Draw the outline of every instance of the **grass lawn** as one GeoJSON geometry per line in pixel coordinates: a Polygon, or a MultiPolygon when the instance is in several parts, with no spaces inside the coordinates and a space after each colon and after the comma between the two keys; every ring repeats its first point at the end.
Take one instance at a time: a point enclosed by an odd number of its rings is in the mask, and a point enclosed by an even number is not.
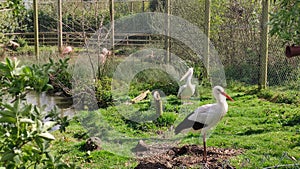
{"type": "MultiPolygon", "coordinates": [[[[298,90],[282,90],[278,93],[268,90],[258,91],[253,87],[235,87],[229,87],[226,92],[231,95],[235,102],[228,101],[229,107],[228,113],[214,129],[210,134],[207,142],[208,146],[228,148],[243,149],[243,153],[231,159],[227,162],[238,168],[258,168],[269,167],[279,165],[295,165],[288,168],[300,168],[300,94],[298,90]]],[[[130,154],[129,147],[137,144],[138,140],[145,138],[150,139],[154,137],[158,140],[157,131],[168,133],[168,130],[172,124],[176,125],[189,113],[197,107],[201,105],[213,102],[210,89],[200,89],[199,98],[195,98],[191,101],[195,104],[189,105],[183,105],[176,100],[174,96],[167,96],[165,104],[165,113],[156,122],[148,121],[137,123],[125,118],[134,115],[128,110],[125,114],[117,111],[121,109],[127,111],[126,107],[101,109],[93,112],[80,112],[79,120],[73,120],[65,133],[54,132],[56,139],[52,148],[55,154],[63,155],[63,159],[67,162],[72,163],[83,168],[134,168],[139,163],[134,157],[126,154],[130,154]],[[81,149],[89,135],[101,137],[103,149],[89,152],[81,149]],[[115,143],[118,139],[122,140],[122,143],[115,143]],[[120,145],[128,145],[128,147],[120,147],[120,145]]],[[[198,133],[189,132],[178,136],[174,136],[170,135],[168,141],[176,142],[180,145],[189,144],[202,144],[202,140],[198,133]]],[[[149,107],[150,99],[138,104],[146,115],[151,109],[149,107]]]]}

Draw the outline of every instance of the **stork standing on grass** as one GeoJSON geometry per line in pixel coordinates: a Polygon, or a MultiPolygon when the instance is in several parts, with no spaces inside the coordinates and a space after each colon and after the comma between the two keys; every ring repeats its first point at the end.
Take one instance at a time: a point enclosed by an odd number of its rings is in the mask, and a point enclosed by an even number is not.
{"type": "Polygon", "coordinates": [[[189,68],[185,75],[179,80],[182,81],[185,79],[186,79],[186,84],[182,85],[179,89],[177,96],[179,98],[184,99],[188,99],[194,94],[195,90],[195,84],[194,86],[191,82],[193,74],[193,68],[189,68]]]}
{"type": "Polygon", "coordinates": [[[203,162],[207,162],[206,141],[206,132],[217,124],[223,117],[227,112],[228,110],[228,105],[226,101],[226,98],[232,101],[234,100],[231,97],[225,93],[224,89],[220,86],[215,86],[213,89],[213,95],[215,98],[217,102],[213,104],[207,104],[197,108],[197,109],[186,117],[175,129],[175,134],[177,134],[186,129],[192,128],[195,130],[200,130],[201,128],[201,132],[203,135],[203,145],[204,149],[203,154],[203,162]]]}

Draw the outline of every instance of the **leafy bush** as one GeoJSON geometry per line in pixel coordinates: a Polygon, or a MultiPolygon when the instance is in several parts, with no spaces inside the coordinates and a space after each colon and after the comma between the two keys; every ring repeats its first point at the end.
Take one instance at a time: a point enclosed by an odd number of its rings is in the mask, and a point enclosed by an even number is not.
{"type": "Polygon", "coordinates": [[[49,63],[42,65],[42,67],[51,67],[51,72],[49,72],[50,82],[50,84],[55,88],[50,92],[62,92],[66,95],[70,96],[71,94],[70,89],[71,91],[72,85],[72,75],[70,69],[69,62],[70,58],[59,59],[58,62],[54,62],[54,60],[50,58],[49,59],[49,63]]]}
{"type": "Polygon", "coordinates": [[[112,105],[113,104],[112,101],[111,84],[111,80],[113,79],[107,77],[103,77],[102,79],[97,81],[95,85],[96,91],[96,97],[99,108],[105,108],[112,105]]]}
{"type": "Polygon", "coordinates": [[[24,47],[28,45],[26,41],[26,39],[20,37],[17,39],[17,43],[19,43],[20,47],[24,47]]]}
{"type": "Polygon", "coordinates": [[[17,59],[11,60],[6,57],[5,62],[0,63],[0,70],[1,78],[0,89],[1,96],[9,96],[14,99],[9,104],[2,101],[0,104],[0,144],[1,142],[0,151],[0,165],[9,168],[69,168],[71,167],[60,160],[61,157],[54,157],[49,150],[50,142],[55,139],[53,135],[49,133],[49,130],[58,123],[50,120],[45,122],[45,114],[36,107],[26,103],[22,98],[24,98],[29,89],[33,89],[38,92],[46,91],[52,87],[52,86],[48,84],[48,72],[51,67],[43,67],[41,68],[25,66],[19,66],[19,62],[17,59]]]}
{"type": "Polygon", "coordinates": [[[25,96],[28,91],[25,91],[29,88],[39,92],[47,90],[53,87],[47,83],[49,79],[47,74],[50,69],[50,67],[43,67],[39,69],[39,68],[35,66],[31,67],[27,66],[19,66],[19,60],[15,59],[13,60],[6,58],[5,61],[0,63],[0,72],[1,80],[0,84],[1,88],[0,95],[9,94],[17,99],[17,98],[21,98],[25,97],[25,96]]]}
{"type": "Polygon", "coordinates": [[[176,114],[172,112],[164,112],[155,122],[156,125],[160,127],[162,126],[164,127],[168,127],[172,125],[173,125],[177,118],[178,114],[176,114]]]}
{"type": "Polygon", "coordinates": [[[1,108],[0,115],[1,113],[0,124],[0,131],[1,135],[0,139],[1,145],[0,150],[1,158],[0,165],[5,166],[8,168],[26,168],[30,166],[34,166],[34,168],[68,168],[69,166],[60,161],[60,157],[54,157],[49,150],[50,145],[50,141],[55,139],[53,135],[49,133],[49,130],[57,123],[53,121],[43,122],[43,118],[44,116],[41,112],[37,107],[31,105],[23,104],[19,98],[13,105],[6,103],[1,103],[1,108]]]}
{"type": "Polygon", "coordinates": [[[298,11],[299,9],[300,2],[296,0],[277,0],[275,10],[271,13],[270,22],[271,28],[270,33],[273,37],[274,36],[276,35],[287,42],[298,44],[300,43],[299,36],[300,38],[300,25],[298,24],[300,21],[300,15],[298,11]]]}

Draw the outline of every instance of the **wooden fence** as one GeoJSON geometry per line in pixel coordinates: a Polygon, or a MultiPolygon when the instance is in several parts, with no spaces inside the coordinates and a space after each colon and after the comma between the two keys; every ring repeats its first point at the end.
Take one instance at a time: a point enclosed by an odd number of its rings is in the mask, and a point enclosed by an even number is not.
{"type": "MultiPolygon", "coordinates": [[[[142,46],[146,44],[159,42],[159,38],[149,34],[131,33],[118,33],[116,34],[115,35],[115,43],[113,43],[117,46],[142,46]]],[[[94,41],[90,41],[90,37],[91,39],[95,34],[96,33],[80,32],[63,32],[63,44],[65,45],[69,45],[78,47],[83,46],[89,42],[89,44],[94,41]]],[[[57,32],[39,32],[39,41],[40,45],[51,46],[58,45],[58,36],[57,32]]],[[[22,38],[26,41],[28,45],[34,45],[34,32],[29,32],[27,33],[5,33],[4,35],[15,40],[19,39],[17,38],[22,38]]],[[[104,41],[104,43],[108,44],[110,39],[108,39],[104,41]]]]}

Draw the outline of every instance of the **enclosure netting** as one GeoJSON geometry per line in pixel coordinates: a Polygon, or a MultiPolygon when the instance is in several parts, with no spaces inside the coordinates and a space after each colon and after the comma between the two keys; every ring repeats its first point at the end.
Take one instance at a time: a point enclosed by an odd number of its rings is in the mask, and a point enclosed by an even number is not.
{"type": "MultiPolygon", "coordinates": [[[[234,80],[248,84],[258,84],[260,68],[260,52],[261,12],[262,8],[260,3],[242,0],[231,0],[231,1],[220,3],[211,2],[211,41],[219,54],[225,69],[227,79],[234,80]]],[[[83,47],[91,36],[102,26],[110,22],[109,7],[109,0],[89,1],[79,1],[67,0],[62,2],[63,34],[63,41],[64,45],[70,45],[78,47],[83,47]]],[[[286,44],[275,37],[269,37],[268,83],[269,86],[279,85],[282,86],[289,85],[293,82],[299,80],[299,57],[289,58],[285,57],[284,52],[286,44]]],[[[56,45],[58,16],[57,12],[58,8],[57,1],[51,0],[43,0],[39,1],[39,28],[40,32],[47,32],[40,34],[40,45],[56,45]]],[[[180,0],[172,0],[170,9],[172,15],[181,17],[198,26],[203,32],[204,28],[204,1],[192,0],[188,1],[180,0]]],[[[119,0],[114,3],[116,20],[136,13],[153,11],[164,12],[165,2],[156,0],[141,2],[119,0]]],[[[183,50],[185,46],[175,41],[171,41],[171,51],[175,53],[184,59],[190,60],[195,65],[202,65],[192,59],[194,54],[188,50],[183,50]]],[[[26,32],[33,32],[33,14],[32,1],[24,1],[27,10],[29,18],[23,22],[23,27],[26,23],[26,32]]],[[[31,38],[31,45],[33,41],[33,35],[21,34],[7,37],[17,39],[16,37],[31,38]]],[[[2,11],[3,20],[7,19],[8,15],[11,11],[2,11]]],[[[10,19],[6,21],[12,26],[16,23],[9,23],[10,19]]]]}

